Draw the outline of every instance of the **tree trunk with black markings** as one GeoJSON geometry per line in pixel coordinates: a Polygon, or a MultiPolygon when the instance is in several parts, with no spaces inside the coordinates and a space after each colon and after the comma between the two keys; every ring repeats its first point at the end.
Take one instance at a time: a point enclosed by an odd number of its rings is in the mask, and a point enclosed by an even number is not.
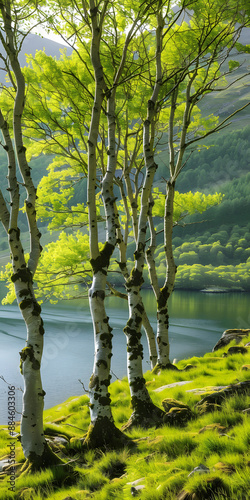
{"type": "Polygon", "coordinates": [[[164,412],[153,404],[146,387],[142,369],[143,349],[141,342],[141,330],[144,307],[143,307],[140,295],[140,291],[143,281],[143,270],[145,262],[145,251],[148,213],[154,175],[157,168],[154,158],[155,119],[157,111],[157,102],[162,80],[161,62],[162,44],[162,34],[164,23],[160,7],[157,14],[156,47],[156,74],[155,83],[152,94],[147,106],[147,116],[143,126],[143,144],[144,158],[146,169],[146,173],[141,196],[141,205],[138,228],[138,236],[136,244],[136,250],[134,254],[135,261],[133,269],[130,276],[126,281],[126,288],[128,293],[129,313],[129,319],[124,329],[127,339],[127,366],[133,412],[129,421],[125,429],[134,425],[149,426],[162,422],[164,412]]]}
{"type": "MultiPolygon", "coordinates": [[[[108,94],[107,105],[108,137],[108,157],[107,168],[102,183],[102,197],[105,211],[106,229],[106,241],[101,251],[99,248],[96,209],[96,198],[95,194],[97,165],[96,152],[102,106],[107,89],[99,53],[102,28],[108,2],[104,2],[101,14],[95,7],[95,1],[90,1],[90,7],[92,30],[91,58],[95,76],[95,97],[92,112],[92,118],[89,132],[88,145],[88,199],[91,266],[93,271],[92,285],[89,291],[89,301],[93,324],[95,352],[93,371],[89,384],[90,410],[91,421],[87,435],[84,441],[84,445],[90,447],[107,447],[116,448],[127,441],[126,437],[115,426],[111,410],[109,388],[111,376],[110,371],[112,352],[112,329],[105,308],[105,294],[107,282],[107,274],[111,257],[116,246],[116,227],[115,200],[113,196],[113,184],[116,166],[116,154],[115,131],[116,124],[115,105],[116,83],[108,94]]],[[[119,75],[116,76],[119,81],[119,75]]]]}
{"type": "Polygon", "coordinates": [[[12,80],[15,92],[15,98],[13,104],[13,123],[14,149],[9,130],[8,117],[5,118],[0,109],[0,126],[4,141],[4,147],[8,160],[8,189],[10,200],[10,209],[8,209],[2,192],[0,192],[0,219],[7,234],[11,256],[13,273],[11,279],[14,285],[16,298],[26,326],[27,332],[26,345],[20,353],[21,360],[20,367],[24,382],[23,404],[21,420],[21,442],[26,461],[22,470],[36,470],[60,462],[57,456],[53,454],[46,442],[43,430],[43,412],[45,391],[43,390],[40,370],[42,357],[44,332],[43,321],[41,317],[41,308],[36,299],[33,287],[33,279],[42,249],[40,245],[40,233],[37,226],[36,215],[36,191],[32,179],[29,166],[26,160],[26,149],[23,144],[22,121],[25,99],[25,82],[18,59],[17,40],[17,32],[12,24],[11,4],[7,1],[4,6],[0,5],[6,38],[1,37],[6,54],[6,67],[8,71],[7,59],[9,59],[14,76],[12,80]],[[25,208],[30,235],[30,248],[28,264],[26,263],[18,225],[18,216],[20,208],[19,195],[19,183],[17,179],[17,172],[16,157],[18,166],[26,192],[25,208]]]}

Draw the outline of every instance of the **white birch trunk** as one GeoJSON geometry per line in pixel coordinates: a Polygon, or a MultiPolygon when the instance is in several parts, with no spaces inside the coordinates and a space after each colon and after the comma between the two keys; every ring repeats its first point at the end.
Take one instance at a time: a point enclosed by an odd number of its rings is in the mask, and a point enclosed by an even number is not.
{"type": "Polygon", "coordinates": [[[151,325],[148,317],[144,307],[144,310],[142,318],[142,325],[144,329],[146,336],[148,346],[149,356],[151,368],[152,369],[156,366],[157,362],[157,355],[156,340],[154,331],[152,325],[151,325]]]}
{"type": "Polygon", "coordinates": [[[125,439],[124,435],[115,427],[111,410],[109,389],[110,381],[110,366],[112,354],[112,329],[109,324],[109,319],[106,314],[105,307],[105,292],[107,281],[107,273],[111,256],[116,244],[116,229],[114,208],[115,200],[113,196],[113,182],[116,165],[115,132],[115,91],[111,92],[108,101],[108,143],[109,152],[107,169],[102,184],[102,195],[105,209],[106,229],[106,241],[103,249],[99,251],[95,195],[97,162],[96,157],[96,152],[102,103],[107,89],[105,82],[99,54],[102,27],[108,2],[106,2],[100,15],[94,1],[90,1],[90,11],[92,30],[91,59],[95,75],[95,99],[92,111],[92,118],[89,132],[88,145],[88,197],[90,248],[91,262],[93,273],[92,285],[89,291],[89,301],[93,324],[95,349],[93,372],[89,383],[90,410],[91,424],[84,444],[91,447],[115,447],[125,439]]]}
{"type": "Polygon", "coordinates": [[[174,260],[172,244],[173,218],[174,187],[174,182],[172,185],[169,181],[167,184],[167,192],[165,205],[164,226],[164,242],[166,261],[166,277],[164,285],[160,290],[157,299],[157,335],[158,355],[158,359],[157,363],[160,368],[168,367],[171,363],[169,357],[170,353],[169,344],[169,321],[168,300],[172,293],[174,286],[176,271],[177,269],[174,260]]]}
{"type": "Polygon", "coordinates": [[[142,367],[143,350],[141,342],[141,332],[143,308],[140,298],[140,289],[143,282],[143,269],[145,261],[145,247],[149,201],[151,193],[153,180],[157,165],[155,164],[153,151],[154,143],[154,124],[157,100],[161,84],[161,62],[162,40],[162,32],[164,24],[160,11],[157,16],[158,24],[156,34],[157,39],[156,60],[156,81],[151,98],[148,102],[147,118],[144,123],[143,132],[143,143],[144,157],[146,168],[146,173],[142,191],[141,202],[141,207],[138,228],[138,236],[135,254],[135,264],[130,277],[126,283],[126,288],[128,293],[129,309],[129,319],[124,330],[127,337],[128,367],[128,376],[130,388],[133,413],[131,417],[131,424],[147,425],[153,421],[154,417],[161,418],[161,410],[153,405],[147,390],[143,376],[142,367]]]}
{"type": "MultiPolygon", "coordinates": [[[[121,228],[119,222],[117,210],[116,211],[116,215],[118,230],[118,244],[120,255],[120,259],[119,266],[122,274],[126,283],[127,279],[129,278],[129,274],[127,266],[127,260],[126,253],[128,233],[129,211],[128,207],[127,202],[123,188],[122,183],[120,183],[120,188],[122,197],[124,204],[126,215],[126,220],[125,235],[123,239],[121,228]]],[[[144,309],[142,316],[142,324],[146,335],[148,346],[150,361],[152,370],[155,366],[157,361],[157,352],[155,334],[153,329],[151,325],[144,307],[140,292],[137,292],[144,309]]],[[[134,222],[134,214],[132,215],[133,227],[138,226],[134,222]]],[[[136,221],[137,219],[137,212],[136,214],[136,221]]]]}
{"type": "MultiPolygon", "coordinates": [[[[43,391],[40,372],[40,368],[43,349],[43,335],[44,333],[43,324],[40,314],[41,309],[36,300],[34,295],[32,281],[32,273],[26,265],[24,257],[24,253],[20,239],[20,233],[17,222],[19,207],[19,190],[16,178],[16,173],[15,156],[7,124],[0,111],[0,125],[5,142],[5,148],[8,156],[9,168],[8,180],[11,203],[11,213],[8,218],[8,220],[3,218],[4,213],[1,209],[1,219],[9,238],[9,244],[11,255],[13,270],[12,280],[14,283],[16,298],[26,325],[27,333],[26,347],[21,352],[21,369],[24,379],[24,383],[23,406],[21,420],[21,442],[25,458],[35,461],[43,456],[46,448],[46,443],[43,431],[43,414],[44,398],[45,392],[43,391]]],[[[1,208],[5,208],[2,203],[1,208]]]]}
{"type": "Polygon", "coordinates": [[[11,278],[14,284],[17,301],[26,325],[27,333],[26,347],[21,350],[21,370],[24,380],[23,406],[21,420],[21,442],[24,454],[27,460],[27,467],[39,468],[60,461],[49,449],[43,433],[43,422],[44,392],[42,386],[40,370],[43,348],[43,337],[44,333],[43,322],[40,315],[41,309],[36,300],[33,289],[33,277],[41,253],[40,234],[37,227],[35,206],[36,200],[36,190],[33,184],[26,158],[22,132],[22,118],[25,100],[25,83],[18,59],[18,53],[15,43],[16,32],[12,26],[11,9],[10,2],[6,2],[4,6],[0,6],[6,35],[6,41],[2,38],[3,45],[10,62],[15,78],[15,88],[16,92],[14,104],[13,121],[13,130],[16,155],[27,196],[26,201],[26,212],[30,233],[30,247],[29,262],[27,267],[24,257],[24,251],[20,239],[20,231],[18,227],[19,199],[19,185],[17,181],[16,160],[8,125],[0,110],[0,126],[4,138],[6,151],[8,159],[8,189],[10,196],[10,211],[7,225],[7,218],[3,211],[4,207],[2,202],[0,212],[1,220],[8,235],[12,262],[13,274],[11,278]]]}
{"type": "MultiPolygon", "coordinates": [[[[176,107],[176,103],[178,92],[178,88],[173,91],[171,101],[171,107],[169,125],[169,143],[170,159],[169,163],[170,171],[170,179],[167,184],[164,219],[164,243],[166,263],[166,276],[164,286],[160,289],[155,286],[155,291],[157,298],[157,337],[158,355],[157,368],[167,368],[171,366],[170,357],[169,334],[169,316],[168,301],[173,291],[174,287],[175,279],[177,268],[174,261],[172,242],[174,201],[175,187],[175,181],[181,170],[184,152],[186,147],[185,143],[187,131],[190,121],[190,113],[192,108],[192,104],[190,97],[191,86],[195,75],[195,71],[187,86],[186,93],[186,104],[183,119],[182,129],[180,141],[180,149],[176,163],[175,165],[174,142],[174,119],[176,107]]],[[[153,264],[151,261],[151,272],[152,278],[151,280],[154,286],[154,275],[153,264]]]]}
{"type": "MultiPolygon", "coordinates": [[[[20,368],[24,378],[24,384],[23,405],[21,421],[21,443],[25,457],[32,462],[40,461],[46,450],[46,443],[43,430],[43,415],[45,390],[43,390],[40,371],[43,349],[43,333],[44,335],[43,323],[40,314],[41,309],[34,296],[31,283],[28,284],[20,279],[15,280],[15,288],[16,296],[23,299],[18,301],[27,329],[27,346],[20,351],[21,361],[20,368]],[[24,286],[26,286],[26,292],[24,286]]],[[[28,269],[26,269],[27,274],[28,276],[28,269]]],[[[16,277],[14,274],[12,279],[16,277]]]]}
{"type": "Polygon", "coordinates": [[[96,173],[97,167],[96,150],[98,138],[101,109],[104,97],[105,85],[103,70],[99,55],[103,17],[105,13],[105,9],[101,13],[102,21],[99,17],[95,1],[90,1],[90,14],[92,29],[91,56],[92,63],[95,75],[95,94],[88,140],[88,200],[89,222],[89,230],[91,263],[93,271],[93,276],[92,285],[89,291],[89,302],[93,325],[95,351],[93,371],[90,381],[89,387],[91,427],[89,430],[89,438],[93,431],[97,429],[99,422],[106,418],[109,422],[113,422],[110,406],[110,399],[108,388],[110,381],[110,363],[112,344],[112,336],[104,306],[107,270],[110,256],[113,250],[113,245],[107,245],[107,256],[99,251],[95,193],[96,185],[96,173]]]}
{"type": "Polygon", "coordinates": [[[108,322],[108,318],[106,314],[104,304],[106,279],[101,270],[94,274],[92,286],[89,292],[89,300],[94,330],[95,348],[94,366],[89,386],[91,421],[92,425],[96,423],[98,419],[105,417],[112,421],[113,421],[110,405],[110,396],[108,391],[108,387],[110,384],[110,365],[112,349],[112,338],[111,329],[108,322]]]}
{"type": "MultiPolygon", "coordinates": [[[[110,407],[110,399],[108,388],[110,381],[110,359],[112,355],[112,335],[104,307],[105,291],[110,258],[116,245],[118,227],[115,210],[115,199],[113,195],[113,185],[117,160],[116,145],[116,89],[125,64],[128,45],[135,26],[132,27],[126,38],[120,63],[110,90],[107,94],[108,146],[108,158],[107,169],[102,184],[102,196],[105,210],[106,230],[106,242],[103,249],[99,252],[98,243],[95,196],[94,194],[96,170],[96,150],[101,108],[104,96],[104,90],[107,91],[105,84],[102,65],[99,54],[101,31],[102,26],[98,21],[98,10],[94,9],[95,2],[91,2],[92,41],[91,55],[96,81],[95,101],[92,114],[92,119],[89,136],[89,165],[88,196],[89,214],[91,263],[94,275],[92,286],[89,292],[90,307],[94,326],[95,346],[95,357],[93,373],[90,383],[90,406],[92,427],[102,421],[105,426],[112,424],[113,420],[110,407]]],[[[113,424],[113,433],[119,437],[116,429],[113,424]]],[[[103,436],[104,440],[108,441],[107,436],[103,436]]],[[[112,442],[112,436],[109,436],[109,441],[112,442]]],[[[103,20],[105,12],[101,14],[103,20]]],[[[98,429],[97,434],[102,434],[98,429]]]]}

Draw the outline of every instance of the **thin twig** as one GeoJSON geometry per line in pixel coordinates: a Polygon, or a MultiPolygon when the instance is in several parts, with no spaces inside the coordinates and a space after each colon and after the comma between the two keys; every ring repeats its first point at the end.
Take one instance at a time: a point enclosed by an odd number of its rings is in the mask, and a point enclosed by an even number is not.
{"type": "MultiPolygon", "coordinates": [[[[9,386],[13,387],[13,385],[7,382],[2,375],[0,375],[0,379],[1,379],[9,386]]],[[[15,390],[18,390],[22,392],[22,393],[24,392],[22,388],[20,387],[15,387],[14,385],[15,390]]]]}
{"type": "Polygon", "coordinates": [[[78,379],[78,380],[82,386],[85,392],[85,393],[89,394],[89,390],[86,389],[83,382],[82,383],[81,379],[78,379]]]}

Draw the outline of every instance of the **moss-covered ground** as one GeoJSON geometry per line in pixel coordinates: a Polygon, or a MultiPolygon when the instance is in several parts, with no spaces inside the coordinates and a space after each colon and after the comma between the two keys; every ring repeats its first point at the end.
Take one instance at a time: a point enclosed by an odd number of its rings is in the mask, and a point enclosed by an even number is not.
{"type": "MultiPolygon", "coordinates": [[[[70,500],[94,499],[99,500],[126,500],[134,497],[150,500],[177,499],[229,499],[236,500],[250,499],[250,414],[244,410],[250,408],[250,395],[237,395],[226,399],[220,408],[215,411],[200,415],[195,405],[207,392],[213,392],[215,387],[228,385],[250,379],[250,353],[224,356],[230,346],[213,353],[208,353],[203,357],[180,361],[177,365],[180,371],[163,371],[158,375],[147,372],[145,376],[150,394],[154,403],[162,408],[162,400],[166,398],[174,398],[189,405],[195,416],[183,427],[168,425],[149,429],[135,428],[128,433],[135,443],[134,447],[114,451],[110,450],[82,450],[80,439],[86,434],[89,423],[88,395],[71,398],[59,405],[44,412],[45,433],[52,448],[66,462],[70,462],[73,468],[72,474],[65,475],[60,467],[26,475],[20,475],[21,464],[25,461],[18,439],[16,437],[16,472],[15,491],[9,491],[8,476],[5,471],[0,473],[0,500],[20,499],[27,500],[70,500]],[[189,475],[200,463],[208,468],[207,473],[189,475]],[[187,364],[194,365],[189,370],[183,371],[187,364]]],[[[126,423],[131,414],[129,390],[127,378],[113,382],[110,388],[114,420],[118,428],[126,423]]],[[[14,442],[6,427],[0,426],[0,462],[8,457],[10,440],[14,442]]],[[[242,345],[250,341],[250,337],[243,340],[242,345]]]]}

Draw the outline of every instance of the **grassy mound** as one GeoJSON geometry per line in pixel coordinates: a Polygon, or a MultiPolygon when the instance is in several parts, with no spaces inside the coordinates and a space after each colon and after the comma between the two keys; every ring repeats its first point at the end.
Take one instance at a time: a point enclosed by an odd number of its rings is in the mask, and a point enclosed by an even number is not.
{"type": "MultiPolygon", "coordinates": [[[[16,438],[16,473],[15,490],[10,492],[9,476],[5,468],[0,474],[0,500],[20,499],[45,500],[81,500],[85,499],[106,500],[126,500],[134,497],[150,500],[177,499],[181,500],[210,498],[215,499],[241,500],[250,498],[250,458],[249,454],[250,436],[250,413],[246,410],[250,408],[250,393],[233,394],[223,399],[221,404],[208,411],[200,412],[198,402],[207,395],[220,390],[225,386],[250,380],[250,352],[249,347],[244,354],[226,354],[232,343],[225,348],[200,358],[196,357],[178,362],[179,371],[168,370],[155,374],[147,372],[145,376],[153,402],[162,408],[162,400],[177,400],[190,408],[191,420],[185,421],[167,420],[163,427],[144,430],[138,427],[126,434],[135,441],[135,446],[117,451],[106,451],[97,450],[82,451],[80,439],[86,434],[89,424],[88,396],[84,396],[71,398],[64,403],[44,412],[45,431],[49,444],[59,457],[74,467],[76,475],[69,478],[59,469],[51,469],[21,477],[19,472],[24,460],[19,442],[16,438]],[[192,365],[185,371],[187,364],[192,365]]],[[[120,428],[127,422],[131,414],[129,390],[127,378],[113,382],[110,388],[115,425],[120,428]]],[[[9,445],[13,438],[8,435],[8,429],[4,426],[0,426],[0,463],[8,459],[9,445]]],[[[241,346],[249,342],[250,337],[243,340],[241,346]]]]}

